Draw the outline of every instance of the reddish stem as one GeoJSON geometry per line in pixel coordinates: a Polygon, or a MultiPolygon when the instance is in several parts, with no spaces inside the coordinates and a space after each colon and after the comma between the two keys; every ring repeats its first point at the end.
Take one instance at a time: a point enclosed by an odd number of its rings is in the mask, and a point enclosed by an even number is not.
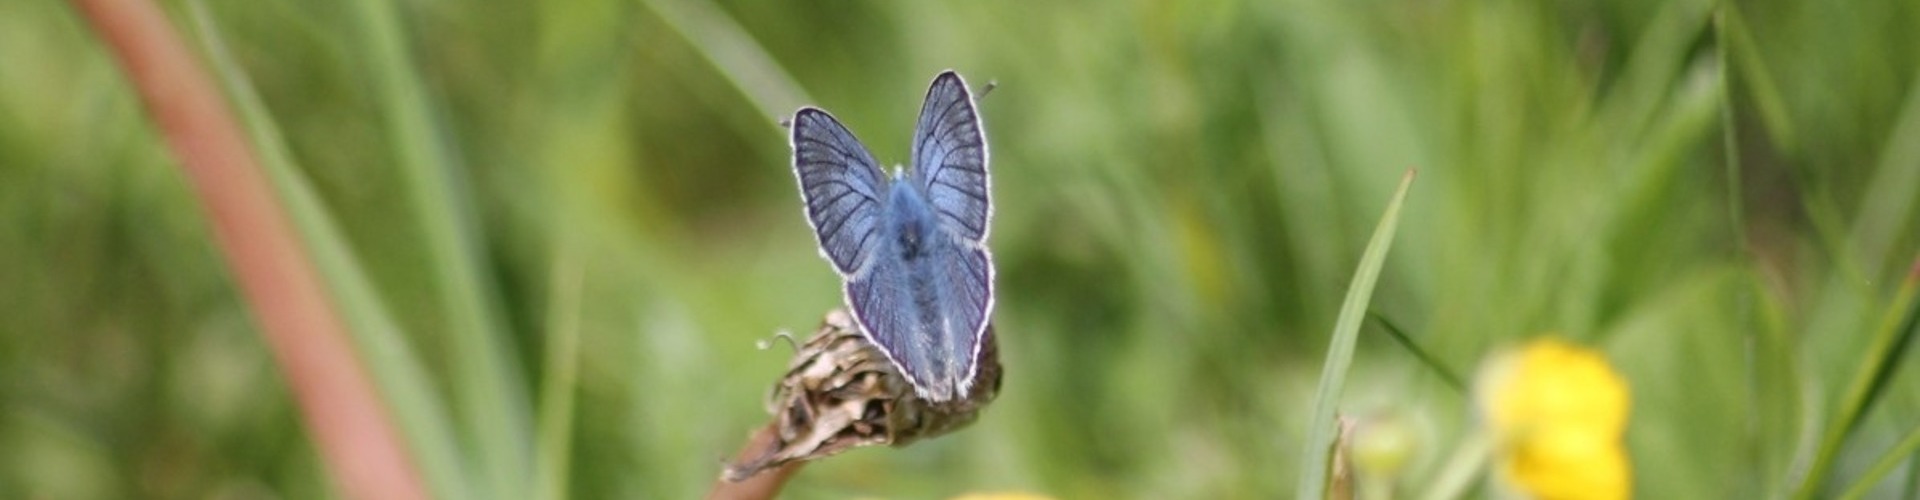
{"type": "MultiPolygon", "coordinates": [[[[730,482],[723,478],[717,480],[706,500],[761,500],[775,498],[783,487],[786,481],[804,465],[805,461],[793,461],[768,470],[761,471],[753,476],[738,482],[730,482]]],[[[776,423],[770,423],[753,434],[734,459],[733,464],[763,458],[778,447],[776,423]]]]}
{"type": "Polygon", "coordinates": [[[166,18],[165,13],[149,0],[73,0],[74,4],[108,46],[166,140],[207,215],[216,241],[293,393],[310,434],[341,491],[348,497],[371,499],[426,499],[426,491],[382,405],[320,280],[241,129],[211,77],[166,18]]]}

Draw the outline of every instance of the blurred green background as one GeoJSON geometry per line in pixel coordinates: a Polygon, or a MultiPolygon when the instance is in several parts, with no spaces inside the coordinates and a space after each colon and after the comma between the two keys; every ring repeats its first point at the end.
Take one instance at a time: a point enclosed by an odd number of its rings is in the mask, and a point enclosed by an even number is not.
{"type": "MultiPolygon", "coordinates": [[[[1360,252],[1403,169],[1421,170],[1372,306],[1453,369],[1469,374],[1492,349],[1551,332],[1603,349],[1629,380],[1635,402],[1628,437],[1638,493],[1648,498],[1777,497],[1792,489],[1920,244],[1920,4],[1909,0],[1704,2],[1362,1],[923,2],[634,0],[365,2],[397,24],[337,2],[204,0],[205,33],[188,2],[162,3],[199,49],[206,34],[223,40],[360,267],[428,374],[426,388],[450,409],[466,480],[489,490],[478,449],[497,439],[530,449],[535,401],[560,386],[574,396],[566,484],[580,498],[687,498],[702,494],[747,433],[767,419],[760,403],[790,351],[754,347],[780,329],[806,332],[842,297],[804,222],[779,119],[804,103],[831,109],[887,164],[900,163],[925,84],[945,67],[999,87],[981,102],[992,154],[1004,393],[972,429],[908,448],[860,450],[807,467],[787,488],[790,498],[935,498],[976,491],[1025,490],[1069,498],[1272,498],[1290,495],[1326,340],[1360,252]],[[473,289],[446,291],[430,225],[450,221],[472,260],[473,289]],[[474,381],[462,338],[498,339],[503,389],[474,381]],[[556,328],[578,332],[577,384],[546,386],[562,368],[549,355],[556,328]],[[481,431],[463,408],[474,400],[503,401],[508,437],[481,431]],[[400,163],[425,150],[438,191],[452,196],[428,200],[400,163]],[[394,116],[425,118],[410,133],[394,116]],[[445,305],[467,296],[482,312],[445,305]],[[422,214],[436,202],[452,219],[422,214]]],[[[335,495],[194,198],[120,72],[71,6],[53,0],[0,1],[0,498],[311,498],[335,495]]],[[[1370,323],[1362,334],[1342,413],[1404,416],[1424,434],[1404,487],[1416,492],[1473,424],[1471,401],[1370,323]]],[[[1904,365],[1841,451],[1827,494],[1836,493],[1920,418],[1920,374],[1904,365]]],[[[1872,494],[1909,493],[1920,475],[1905,465],[1872,494]]]]}

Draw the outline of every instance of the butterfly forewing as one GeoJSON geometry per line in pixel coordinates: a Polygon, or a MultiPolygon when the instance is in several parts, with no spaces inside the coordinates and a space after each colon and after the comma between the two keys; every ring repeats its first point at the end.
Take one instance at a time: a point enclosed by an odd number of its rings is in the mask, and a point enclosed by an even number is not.
{"type": "Polygon", "coordinates": [[[972,97],[964,81],[955,72],[947,71],[937,76],[928,91],[917,123],[912,152],[914,182],[924,189],[944,228],[974,243],[984,242],[991,211],[987,165],[987,146],[972,97]]]}
{"type": "Polygon", "coordinates": [[[792,123],[793,166],[800,183],[809,221],[814,229],[822,251],[841,275],[853,275],[865,267],[881,237],[880,218],[888,181],[871,154],[849,131],[827,112],[814,108],[803,108],[797,112],[792,123]]]}

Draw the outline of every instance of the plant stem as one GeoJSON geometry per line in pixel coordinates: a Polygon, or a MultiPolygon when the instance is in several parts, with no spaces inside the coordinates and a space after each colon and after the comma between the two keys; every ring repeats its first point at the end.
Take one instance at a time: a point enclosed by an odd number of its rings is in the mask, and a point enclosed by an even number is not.
{"type": "MultiPolygon", "coordinates": [[[[716,480],[713,488],[707,497],[708,500],[758,500],[775,498],[784,486],[787,480],[804,465],[807,461],[792,461],[737,482],[730,482],[723,478],[716,480]]],[[[771,422],[752,435],[733,460],[739,462],[766,456],[778,446],[777,422],[771,422]]]]}
{"type": "Polygon", "coordinates": [[[1859,478],[1856,483],[1837,498],[1846,499],[1855,499],[1864,497],[1871,488],[1900,464],[1904,461],[1912,458],[1916,451],[1920,451],[1920,425],[1912,429],[1900,440],[1871,466],[1866,473],[1859,478]]]}
{"type": "Polygon", "coordinates": [[[128,78],[173,153],[208,218],[213,236],[292,392],[308,432],[341,493],[350,498],[413,499],[427,497],[422,481],[406,454],[340,319],[256,156],[213,79],[156,5],[146,0],[74,0],[74,5],[103,41],[128,78]]]}
{"type": "Polygon", "coordinates": [[[1864,362],[1859,365],[1839,407],[1828,425],[1811,467],[1804,477],[1794,498],[1810,498],[1819,492],[1846,439],[1861,420],[1865,411],[1875,403],[1886,386],[1893,369],[1897,368],[1896,360],[1912,336],[1920,321],[1920,258],[1916,258],[1911,269],[1895,295],[1864,355],[1864,362]]]}

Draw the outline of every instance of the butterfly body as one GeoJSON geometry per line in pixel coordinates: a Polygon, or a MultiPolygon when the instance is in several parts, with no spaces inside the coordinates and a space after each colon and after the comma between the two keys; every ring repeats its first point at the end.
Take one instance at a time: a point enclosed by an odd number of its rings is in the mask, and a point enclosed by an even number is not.
{"type": "Polygon", "coordinates": [[[868,150],[830,114],[816,108],[802,108],[793,119],[794,170],[800,184],[808,218],[824,256],[842,276],[845,299],[869,341],[876,345],[911,383],[919,396],[937,403],[966,397],[978,372],[978,357],[993,304],[993,266],[985,241],[990,212],[985,139],[970,94],[957,74],[946,72],[936,77],[928,92],[915,135],[912,166],[891,176],[882,173],[868,150]]]}
{"type": "Polygon", "coordinates": [[[892,214],[886,219],[891,225],[891,233],[894,237],[892,250],[902,261],[912,261],[926,257],[929,247],[938,235],[933,214],[922,195],[910,185],[903,185],[900,178],[896,175],[893,185],[897,187],[891,190],[883,213],[892,214]]]}

